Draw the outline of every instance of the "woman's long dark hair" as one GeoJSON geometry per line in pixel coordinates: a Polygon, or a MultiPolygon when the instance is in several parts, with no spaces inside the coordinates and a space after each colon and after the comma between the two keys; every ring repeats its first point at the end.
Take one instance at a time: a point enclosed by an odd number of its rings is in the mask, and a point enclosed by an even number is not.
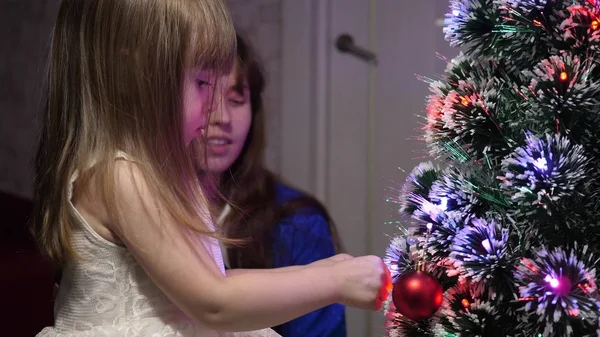
{"type": "Polygon", "coordinates": [[[228,255],[232,268],[274,268],[274,255],[288,253],[284,251],[273,251],[273,232],[280,221],[298,212],[320,213],[327,221],[336,252],[340,252],[341,244],[334,224],[326,209],[319,201],[305,193],[296,198],[283,202],[277,200],[276,185],[281,183],[280,179],[264,167],[265,131],[266,118],[263,103],[263,93],[265,86],[265,76],[261,65],[249,44],[238,33],[237,38],[237,53],[238,58],[236,87],[242,90],[244,81],[248,83],[252,115],[251,126],[242,152],[227,172],[223,173],[220,182],[220,192],[232,206],[232,210],[224,221],[224,229],[227,237],[234,239],[249,239],[246,244],[228,247],[228,255]]]}

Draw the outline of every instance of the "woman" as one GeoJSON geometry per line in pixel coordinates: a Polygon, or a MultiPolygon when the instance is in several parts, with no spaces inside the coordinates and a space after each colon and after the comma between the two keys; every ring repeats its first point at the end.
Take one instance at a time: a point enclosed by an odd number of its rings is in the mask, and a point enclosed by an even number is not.
{"type": "MultiPolygon", "coordinates": [[[[335,255],[341,248],[334,225],[325,208],[314,198],[287,185],[264,167],[263,160],[265,145],[265,113],[263,107],[264,76],[260,65],[249,45],[238,35],[237,40],[237,61],[231,73],[220,79],[217,90],[221,90],[222,97],[205,133],[206,151],[199,154],[201,181],[217,190],[214,194],[222,197],[215,201],[220,213],[218,221],[229,238],[247,240],[247,244],[225,247],[223,251],[226,267],[231,268],[256,269],[303,265],[335,255]]],[[[313,312],[275,328],[283,337],[334,336],[346,336],[344,309],[343,305],[335,304],[313,312]]]]}

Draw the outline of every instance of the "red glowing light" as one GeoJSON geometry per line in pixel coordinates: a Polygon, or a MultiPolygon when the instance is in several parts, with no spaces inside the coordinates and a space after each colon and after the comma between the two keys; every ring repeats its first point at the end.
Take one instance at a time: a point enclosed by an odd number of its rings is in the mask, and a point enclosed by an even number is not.
{"type": "Polygon", "coordinates": [[[564,81],[568,79],[568,75],[567,73],[563,71],[563,72],[560,73],[560,80],[564,81]]]}
{"type": "Polygon", "coordinates": [[[461,104],[465,106],[468,106],[470,102],[468,98],[464,96],[462,96],[461,99],[461,104]]]}

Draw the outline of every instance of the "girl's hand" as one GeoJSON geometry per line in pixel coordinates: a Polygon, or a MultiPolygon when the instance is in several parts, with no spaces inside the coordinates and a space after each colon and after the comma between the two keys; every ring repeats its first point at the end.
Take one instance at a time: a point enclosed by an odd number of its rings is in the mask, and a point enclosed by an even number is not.
{"type": "Polygon", "coordinates": [[[339,299],[340,303],[350,306],[364,309],[379,310],[384,302],[388,297],[391,284],[391,277],[389,272],[382,259],[376,256],[361,256],[363,257],[350,258],[337,262],[332,266],[333,270],[333,276],[339,287],[339,299]]]}

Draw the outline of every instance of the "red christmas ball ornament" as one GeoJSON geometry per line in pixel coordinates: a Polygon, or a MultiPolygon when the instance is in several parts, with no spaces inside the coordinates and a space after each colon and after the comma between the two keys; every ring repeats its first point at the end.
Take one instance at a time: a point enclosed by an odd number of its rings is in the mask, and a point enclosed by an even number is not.
{"type": "Polygon", "coordinates": [[[404,316],[415,321],[424,320],[433,316],[441,306],[443,298],[443,290],[441,285],[437,279],[428,273],[420,271],[413,271],[402,274],[393,285],[392,298],[397,311],[404,316]]]}

